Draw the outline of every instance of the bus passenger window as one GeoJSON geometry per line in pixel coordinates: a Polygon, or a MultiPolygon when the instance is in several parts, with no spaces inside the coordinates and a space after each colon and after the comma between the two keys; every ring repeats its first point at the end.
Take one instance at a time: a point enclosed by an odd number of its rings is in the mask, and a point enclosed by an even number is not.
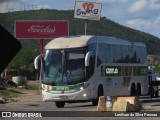
{"type": "Polygon", "coordinates": [[[101,60],[97,57],[97,67],[101,64],[102,64],[101,60]]]}
{"type": "Polygon", "coordinates": [[[95,57],[96,56],[91,56],[90,60],[89,64],[90,63],[88,67],[86,69],[87,78],[89,78],[93,75],[94,71],[95,57]]]}

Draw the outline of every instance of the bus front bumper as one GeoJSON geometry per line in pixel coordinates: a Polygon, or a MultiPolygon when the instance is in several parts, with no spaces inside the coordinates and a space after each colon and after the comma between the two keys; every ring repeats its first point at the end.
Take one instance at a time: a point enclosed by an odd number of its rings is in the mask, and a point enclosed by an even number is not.
{"type": "Polygon", "coordinates": [[[53,91],[46,91],[42,90],[43,100],[43,101],[47,101],[45,102],[50,101],[81,101],[90,100],[91,96],[91,94],[89,90],[85,89],[82,89],[84,90],[80,90],[75,92],[69,92],[68,90],[68,93],[66,93],[63,91],[62,91],[58,93],[57,93],[53,91]]]}

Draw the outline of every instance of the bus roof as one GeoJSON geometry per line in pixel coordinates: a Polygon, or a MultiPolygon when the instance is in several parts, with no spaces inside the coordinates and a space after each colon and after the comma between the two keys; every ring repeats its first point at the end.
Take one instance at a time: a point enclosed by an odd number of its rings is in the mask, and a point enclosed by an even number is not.
{"type": "Polygon", "coordinates": [[[84,35],[81,35],[77,36],[69,36],[56,38],[49,42],[45,47],[45,49],[59,49],[72,48],[76,48],[83,47],[89,44],[94,43],[110,44],[125,45],[130,45],[141,46],[145,46],[145,44],[144,43],[136,42],[130,42],[126,40],[119,39],[114,37],[102,36],[84,35]]]}

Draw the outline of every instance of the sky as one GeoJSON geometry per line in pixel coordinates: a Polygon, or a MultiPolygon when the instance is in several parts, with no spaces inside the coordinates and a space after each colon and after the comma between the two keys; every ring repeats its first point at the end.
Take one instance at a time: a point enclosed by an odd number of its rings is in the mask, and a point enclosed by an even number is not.
{"type": "MultiPolygon", "coordinates": [[[[78,1],[82,1],[100,3],[102,4],[101,17],[106,17],[106,18],[111,20],[124,26],[126,26],[143,32],[151,34],[159,38],[160,38],[160,0],[76,0],[78,1]]],[[[67,10],[74,10],[75,0],[0,0],[0,13],[10,12],[24,10],[30,10],[43,8],[44,9],[48,9],[67,10]]]]}

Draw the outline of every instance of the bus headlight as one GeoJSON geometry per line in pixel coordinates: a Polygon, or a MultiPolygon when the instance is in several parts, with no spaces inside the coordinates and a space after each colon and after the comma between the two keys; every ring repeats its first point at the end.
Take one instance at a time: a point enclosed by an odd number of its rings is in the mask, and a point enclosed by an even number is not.
{"type": "Polygon", "coordinates": [[[84,93],[83,96],[86,97],[88,95],[84,93]]]}
{"type": "Polygon", "coordinates": [[[83,90],[84,89],[83,85],[81,88],[80,86],[80,90],[83,90]]]}
{"type": "Polygon", "coordinates": [[[84,83],[84,86],[82,86],[78,89],[82,90],[85,89],[89,86],[89,83],[84,83]]]}

